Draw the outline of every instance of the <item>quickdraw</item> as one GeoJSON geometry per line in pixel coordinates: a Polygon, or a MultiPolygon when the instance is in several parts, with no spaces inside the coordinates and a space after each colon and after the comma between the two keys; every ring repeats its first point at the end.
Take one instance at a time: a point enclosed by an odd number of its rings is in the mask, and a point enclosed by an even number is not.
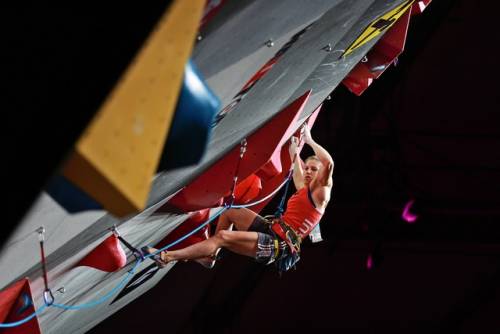
{"type": "Polygon", "coordinates": [[[239,159],[238,159],[233,178],[233,183],[231,189],[231,193],[229,197],[229,203],[226,202],[225,205],[230,207],[230,209],[233,205],[235,200],[235,191],[238,179],[238,177],[241,161],[242,160],[247,148],[247,143],[246,139],[243,139],[240,144],[240,150],[239,159]]]}
{"type": "Polygon", "coordinates": [[[45,228],[42,226],[37,229],[39,240],[40,246],[41,260],[43,275],[43,277],[45,289],[43,293],[43,298],[45,305],[50,306],[54,303],[54,297],[51,290],[48,285],[48,279],[46,261],[44,248],[45,234],[45,228]]]}
{"type": "Polygon", "coordinates": [[[140,259],[142,262],[145,258],[145,254],[143,251],[139,250],[133,246],[122,237],[117,228],[114,224],[110,229],[110,230],[119,240],[121,242],[128,248],[136,259],[136,260],[140,259]]]}

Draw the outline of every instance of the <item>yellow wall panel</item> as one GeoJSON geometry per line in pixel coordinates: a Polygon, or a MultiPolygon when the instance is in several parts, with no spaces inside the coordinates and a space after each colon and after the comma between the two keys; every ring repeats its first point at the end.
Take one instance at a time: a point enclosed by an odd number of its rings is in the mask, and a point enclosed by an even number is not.
{"type": "Polygon", "coordinates": [[[144,208],[150,188],[150,183],[158,164],[173,116],[182,82],[185,65],[191,53],[205,3],[205,0],[178,0],[171,4],[135,58],[105,101],[76,145],[74,153],[63,168],[64,175],[115,215],[121,216],[144,208]]]}
{"type": "Polygon", "coordinates": [[[414,0],[407,0],[400,5],[371,22],[365,30],[361,34],[346,50],[343,54],[344,57],[348,55],[358,48],[387,30],[412,6],[414,0]]]}

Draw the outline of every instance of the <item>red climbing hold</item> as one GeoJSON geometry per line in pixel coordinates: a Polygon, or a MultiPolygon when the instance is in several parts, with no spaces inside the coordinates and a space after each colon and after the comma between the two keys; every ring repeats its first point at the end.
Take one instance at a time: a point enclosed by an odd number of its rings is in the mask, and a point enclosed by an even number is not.
{"type": "Polygon", "coordinates": [[[262,188],[261,178],[254,174],[252,174],[242,181],[236,186],[234,194],[235,198],[235,204],[241,205],[246,204],[255,199],[259,194],[262,188]]]}
{"type": "MultiPolygon", "coordinates": [[[[20,321],[33,314],[35,310],[32,298],[30,286],[28,279],[26,278],[18,281],[0,292],[0,323],[11,323],[20,321]]],[[[15,327],[5,328],[1,329],[1,333],[10,334],[35,333],[41,333],[37,317],[35,317],[23,324],[15,327]]]]}
{"type": "Polygon", "coordinates": [[[100,270],[107,272],[114,272],[124,267],[126,263],[126,254],[120,244],[119,239],[115,235],[111,235],[84,258],[76,266],[88,266],[100,270]]]}

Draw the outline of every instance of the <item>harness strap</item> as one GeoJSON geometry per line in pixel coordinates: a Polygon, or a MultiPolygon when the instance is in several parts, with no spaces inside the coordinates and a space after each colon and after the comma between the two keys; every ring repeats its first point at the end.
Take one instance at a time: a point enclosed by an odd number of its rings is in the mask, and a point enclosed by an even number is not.
{"type": "Polygon", "coordinates": [[[274,241],[275,252],[273,256],[273,260],[277,259],[279,255],[280,251],[278,238],[276,236],[273,241],[274,241]]]}
{"type": "Polygon", "coordinates": [[[293,253],[300,253],[300,247],[302,239],[298,233],[293,230],[293,228],[286,224],[283,220],[278,218],[273,221],[272,229],[279,235],[285,236],[284,240],[290,248],[293,253]]]}
{"type": "Polygon", "coordinates": [[[279,238],[283,239],[290,248],[293,253],[300,253],[300,247],[302,239],[298,233],[293,230],[293,228],[288,225],[280,218],[270,215],[272,216],[264,216],[265,220],[270,224],[270,228],[275,238],[275,245],[280,242],[276,240],[279,238]]]}

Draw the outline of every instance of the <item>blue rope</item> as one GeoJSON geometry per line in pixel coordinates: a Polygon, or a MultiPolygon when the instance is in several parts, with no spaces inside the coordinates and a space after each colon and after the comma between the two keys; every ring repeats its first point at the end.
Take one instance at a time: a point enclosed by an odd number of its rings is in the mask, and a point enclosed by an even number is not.
{"type": "MultiPolygon", "coordinates": [[[[56,303],[49,305],[66,310],[76,310],[94,307],[104,302],[113,296],[116,292],[124,287],[128,282],[135,271],[142,261],[139,257],[135,264],[122,281],[110,291],[99,299],[86,303],[78,305],[68,305],[56,303]]],[[[161,249],[156,252],[160,252],[177,244],[194,234],[207,225],[230,207],[226,206],[220,210],[213,216],[204,223],[189,233],[180,238],[161,249]]],[[[43,305],[41,308],[29,316],[22,320],[17,322],[0,324],[0,328],[5,327],[15,327],[25,323],[29,321],[39,313],[43,311],[48,305],[43,305]]],[[[149,254],[145,258],[151,257],[155,254],[149,254]]]]}
{"type": "Polygon", "coordinates": [[[230,208],[232,206],[225,206],[220,210],[219,210],[215,215],[211,217],[205,222],[192,231],[182,237],[162,248],[157,250],[156,252],[143,256],[146,258],[152,257],[157,254],[181,242],[197,232],[210,223],[216,218],[220,215],[226,210],[230,208]]]}
{"type": "Polygon", "coordinates": [[[254,206],[263,202],[273,196],[285,185],[287,185],[290,179],[290,178],[288,175],[283,182],[271,193],[263,198],[254,202],[242,205],[232,205],[231,208],[245,208],[249,207],[254,206]]]}
{"type": "Polygon", "coordinates": [[[120,289],[126,284],[134,273],[136,269],[140,264],[143,261],[139,258],[131,270],[127,274],[123,280],[109,292],[105,295],[98,299],[90,302],[78,305],[69,305],[53,303],[51,306],[67,310],[77,310],[81,309],[90,308],[100,304],[104,302],[110,298],[120,289]]]}
{"type": "MultiPolygon", "coordinates": [[[[69,305],[54,303],[51,306],[67,310],[77,310],[81,309],[90,308],[100,304],[104,302],[110,298],[119,290],[123,288],[130,279],[139,265],[142,261],[142,259],[138,258],[136,263],[133,268],[129,271],[124,279],[108,293],[100,298],[94,301],[78,305],[69,305]]],[[[143,257],[148,258],[153,256],[156,254],[181,242],[190,236],[197,232],[216,218],[224,211],[229,207],[224,207],[218,212],[204,223],[189,233],[180,238],[153,254],[149,254],[143,257]]]]}
{"type": "Polygon", "coordinates": [[[242,205],[234,205],[230,204],[225,206],[209,219],[205,222],[189,233],[175,241],[167,245],[153,253],[144,256],[144,258],[149,258],[154,256],[164,251],[181,242],[197,232],[209,224],[224,212],[228,209],[234,208],[237,209],[250,207],[259,204],[273,196],[286,184],[286,187],[280,206],[283,207],[292,173],[290,172],[282,183],[272,192],[263,198],[254,202],[242,205]]]}
{"type": "Polygon", "coordinates": [[[291,178],[292,172],[290,172],[286,179],[286,184],[280,203],[274,215],[276,217],[280,219],[284,211],[284,206],[291,178]]]}
{"type": "MultiPolygon", "coordinates": [[[[110,298],[119,290],[124,287],[142,261],[139,257],[131,270],[130,269],[123,280],[109,292],[97,300],[78,305],[69,305],[54,303],[50,305],[45,304],[32,314],[25,318],[19,321],[10,323],[0,323],[0,328],[6,328],[19,326],[29,321],[43,311],[48,305],[66,310],[76,310],[94,307],[104,302],[110,298]]],[[[179,243],[188,238],[209,224],[229,208],[244,208],[256,205],[266,200],[275,194],[286,184],[286,190],[282,202],[283,204],[285,199],[291,174],[289,174],[285,181],[271,193],[265,197],[257,201],[243,205],[227,205],[225,206],[205,222],[189,233],[151,254],[144,256],[144,258],[149,258],[179,243]]]]}
{"type": "Polygon", "coordinates": [[[29,321],[43,311],[43,310],[48,306],[44,304],[44,305],[30,315],[21,320],[15,322],[7,323],[0,323],[0,328],[9,328],[16,327],[28,322],[29,321]]]}

